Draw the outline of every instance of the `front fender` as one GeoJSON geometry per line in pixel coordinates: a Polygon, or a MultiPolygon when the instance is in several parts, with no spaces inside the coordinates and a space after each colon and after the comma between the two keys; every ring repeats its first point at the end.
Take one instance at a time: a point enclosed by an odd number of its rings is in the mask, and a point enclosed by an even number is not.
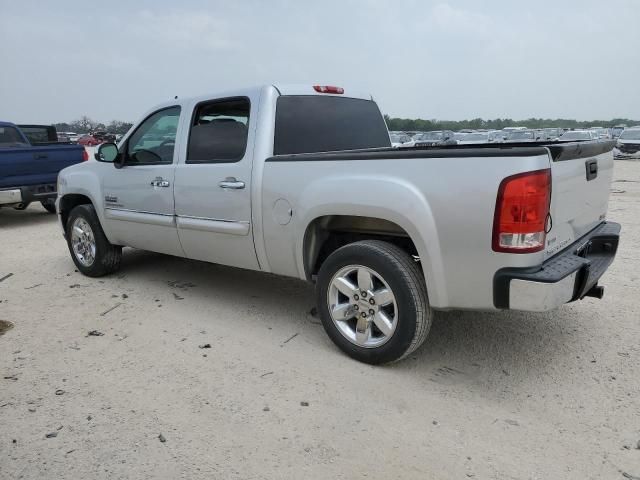
{"type": "Polygon", "coordinates": [[[304,239],[308,226],[317,218],[329,215],[340,215],[363,216],[382,219],[396,224],[406,231],[416,247],[420,257],[431,305],[437,307],[447,305],[447,293],[445,287],[440,243],[430,205],[424,195],[412,184],[401,179],[372,174],[368,175],[347,175],[341,174],[333,177],[323,177],[317,181],[310,183],[301,193],[297,200],[295,220],[296,262],[300,278],[305,278],[304,249],[304,239]]]}
{"type": "Polygon", "coordinates": [[[65,169],[60,172],[58,179],[58,204],[64,196],[74,194],[86,196],[91,201],[108,240],[111,241],[110,235],[106,227],[104,215],[104,198],[102,194],[102,186],[99,174],[94,170],[104,165],[95,162],[76,165],[65,169]]]}

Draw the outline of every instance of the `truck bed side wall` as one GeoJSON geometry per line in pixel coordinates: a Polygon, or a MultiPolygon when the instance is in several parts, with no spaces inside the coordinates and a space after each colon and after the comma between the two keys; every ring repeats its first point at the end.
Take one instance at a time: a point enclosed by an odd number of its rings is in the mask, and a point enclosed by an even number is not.
{"type": "Polygon", "coordinates": [[[497,191],[501,180],[510,175],[549,167],[550,160],[547,154],[528,156],[505,156],[494,157],[408,158],[365,160],[339,160],[279,161],[277,156],[268,160],[264,167],[262,214],[264,243],[271,270],[276,273],[304,278],[303,240],[307,226],[317,217],[325,215],[345,215],[368,216],[390,221],[400,226],[409,234],[419,253],[432,306],[441,309],[493,309],[492,279],[495,271],[506,266],[523,267],[541,263],[544,252],[525,255],[494,253],[491,247],[492,230],[497,191]],[[284,199],[292,206],[293,216],[289,225],[279,225],[273,208],[278,199],[284,199]]]}

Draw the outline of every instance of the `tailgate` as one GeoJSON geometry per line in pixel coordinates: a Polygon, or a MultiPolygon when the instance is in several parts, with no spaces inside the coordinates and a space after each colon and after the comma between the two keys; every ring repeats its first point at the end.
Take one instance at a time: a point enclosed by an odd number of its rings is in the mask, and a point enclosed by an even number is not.
{"type": "Polygon", "coordinates": [[[59,171],[69,166],[83,161],[82,146],[74,145],[57,145],[55,146],[4,148],[0,149],[0,188],[32,185],[56,182],[59,171]]]}
{"type": "Polygon", "coordinates": [[[608,141],[572,143],[549,146],[551,156],[552,190],[550,211],[552,224],[546,240],[545,259],[554,255],[593,229],[605,219],[607,210],[613,171],[613,148],[616,142],[608,141]]]}

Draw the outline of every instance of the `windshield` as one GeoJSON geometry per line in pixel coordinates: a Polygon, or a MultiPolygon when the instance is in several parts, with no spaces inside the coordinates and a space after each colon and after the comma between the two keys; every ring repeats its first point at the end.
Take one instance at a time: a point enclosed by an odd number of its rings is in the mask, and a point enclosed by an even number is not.
{"type": "Polygon", "coordinates": [[[0,127],[0,147],[16,146],[25,145],[26,144],[16,128],[7,126],[3,127],[0,127]]]}
{"type": "Polygon", "coordinates": [[[560,140],[590,140],[591,138],[590,134],[587,132],[570,131],[563,134],[560,138],[560,140]]]}
{"type": "Polygon", "coordinates": [[[640,140],[640,129],[635,129],[633,130],[624,130],[620,136],[620,139],[625,140],[640,140]]]}
{"type": "Polygon", "coordinates": [[[525,140],[534,139],[534,132],[532,131],[513,131],[509,133],[508,138],[512,140],[525,140]]]}

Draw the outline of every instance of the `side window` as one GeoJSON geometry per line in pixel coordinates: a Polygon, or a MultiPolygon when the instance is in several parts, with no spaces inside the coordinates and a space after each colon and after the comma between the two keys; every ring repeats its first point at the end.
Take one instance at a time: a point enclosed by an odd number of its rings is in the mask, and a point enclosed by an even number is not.
{"type": "Polygon", "coordinates": [[[126,149],[127,157],[127,164],[138,165],[148,165],[169,164],[173,163],[173,158],[176,135],[180,113],[180,107],[176,106],[157,111],[145,120],[144,120],[128,140],[126,149]]]}
{"type": "Polygon", "coordinates": [[[195,112],[192,122],[190,131],[186,163],[190,164],[207,163],[233,163],[241,160],[244,156],[247,145],[248,130],[250,110],[250,102],[248,98],[242,97],[203,103],[196,106],[195,112]]]}

